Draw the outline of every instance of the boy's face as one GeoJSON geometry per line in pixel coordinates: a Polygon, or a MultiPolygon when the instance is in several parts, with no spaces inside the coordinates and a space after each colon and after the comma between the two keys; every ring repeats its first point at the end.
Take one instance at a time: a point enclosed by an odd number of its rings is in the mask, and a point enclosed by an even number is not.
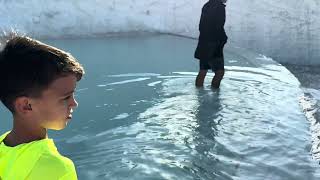
{"type": "Polygon", "coordinates": [[[77,107],[78,104],[74,98],[74,91],[76,87],[77,79],[75,75],[69,75],[64,77],[59,78],[52,82],[48,89],[44,90],[41,97],[33,99],[32,107],[33,115],[35,122],[41,127],[48,129],[60,130],[66,127],[68,121],[72,118],[72,114],[73,108],[77,107]]]}

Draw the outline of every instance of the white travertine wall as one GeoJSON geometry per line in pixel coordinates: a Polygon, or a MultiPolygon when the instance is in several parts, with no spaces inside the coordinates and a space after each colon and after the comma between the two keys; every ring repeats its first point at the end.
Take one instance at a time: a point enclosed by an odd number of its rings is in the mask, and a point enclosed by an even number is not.
{"type": "MultiPolygon", "coordinates": [[[[11,29],[17,29],[32,36],[46,38],[55,38],[81,36],[102,36],[109,33],[113,33],[133,31],[145,31],[170,33],[194,37],[198,37],[198,24],[201,8],[207,0],[89,0],[70,0],[66,1],[62,0],[0,0],[0,29],[7,31],[11,29]]],[[[294,64],[316,64],[320,65],[320,32],[320,21],[317,21],[317,17],[320,17],[320,1],[315,0],[229,0],[227,4],[227,22],[225,27],[229,38],[229,42],[238,46],[254,50],[272,57],[281,62],[286,62],[294,64]]]]}

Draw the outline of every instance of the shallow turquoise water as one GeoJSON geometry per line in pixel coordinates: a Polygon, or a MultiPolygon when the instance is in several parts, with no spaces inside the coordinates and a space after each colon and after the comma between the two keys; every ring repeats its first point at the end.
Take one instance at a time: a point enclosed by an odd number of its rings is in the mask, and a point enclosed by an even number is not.
{"type": "MultiPolygon", "coordinates": [[[[101,39],[46,40],[51,44],[67,50],[74,54],[86,68],[86,75],[78,86],[76,94],[79,105],[74,114],[73,119],[65,130],[57,132],[50,132],[61,152],[73,160],[77,168],[79,179],[241,179],[245,180],[252,179],[292,180],[297,179],[318,179],[320,175],[319,167],[310,154],[311,140],[308,123],[299,105],[299,97],[303,94],[299,88],[299,82],[282,66],[263,56],[238,48],[227,46],[225,51],[227,72],[220,91],[212,91],[209,86],[210,78],[205,82],[206,86],[202,89],[194,88],[194,81],[198,67],[197,61],[192,58],[196,41],[167,35],[113,37],[101,39]]],[[[2,107],[1,112],[3,124],[0,129],[2,133],[10,127],[9,114],[2,107]]]]}

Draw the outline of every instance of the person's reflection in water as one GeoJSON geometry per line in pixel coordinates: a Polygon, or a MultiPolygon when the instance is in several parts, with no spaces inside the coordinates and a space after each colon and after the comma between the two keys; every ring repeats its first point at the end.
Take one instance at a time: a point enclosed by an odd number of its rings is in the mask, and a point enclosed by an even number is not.
{"type": "Polygon", "coordinates": [[[226,164],[220,161],[219,156],[223,156],[227,151],[223,145],[216,141],[216,138],[219,136],[218,131],[220,123],[222,119],[222,106],[220,102],[220,94],[219,90],[212,91],[208,90],[202,89],[197,89],[198,107],[195,116],[198,126],[194,130],[195,136],[194,134],[193,145],[192,147],[196,154],[195,158],[193,161],[194,168],[193,171],[199,178],[204,179],[210,179],[214,178],[221,179],[232,179],[230,175],[235,173],[229,171],[233,168],[231,168],[226,164]]]}
{"type": "Polygon", "coordinates": [[[197,146],[196,149],[198,153],[203,154],[205,155],[211,148],[215,146],[215,136],[216,136],[218,132],[217,130],[217,126],[220,122],[222,118],[221,117],[220,111],[222,110],[222,107],[220,103],[219,94],[219,90],[211,91],[207,91],[204,89],[198,89],[197,92],[198,103],[198,107],[196,113],[196,117],[195,115],[198,125],[197,129],[196,127],[194,131],[198,134],[197,139],[195,142],[197,146]]]}

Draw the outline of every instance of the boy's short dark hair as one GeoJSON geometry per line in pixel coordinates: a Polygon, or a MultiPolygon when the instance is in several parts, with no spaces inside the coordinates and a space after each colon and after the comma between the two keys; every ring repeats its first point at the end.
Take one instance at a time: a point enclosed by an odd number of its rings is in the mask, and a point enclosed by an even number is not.
{"type": "Polygon", "coordinates": [[[79,81],[84,73],[84,69],[71,54],[57,48],[48,45],[36,40],[23,36],[12,36],[6,43],[4,48],[0,54],[0,99],[5,106],[13,113],[15,112],[13,103],[17,97],[25,96],[28,97],[40,97],[43,90],[45,90],[56,79],[67,75],[74,74],[79,81]]]}

